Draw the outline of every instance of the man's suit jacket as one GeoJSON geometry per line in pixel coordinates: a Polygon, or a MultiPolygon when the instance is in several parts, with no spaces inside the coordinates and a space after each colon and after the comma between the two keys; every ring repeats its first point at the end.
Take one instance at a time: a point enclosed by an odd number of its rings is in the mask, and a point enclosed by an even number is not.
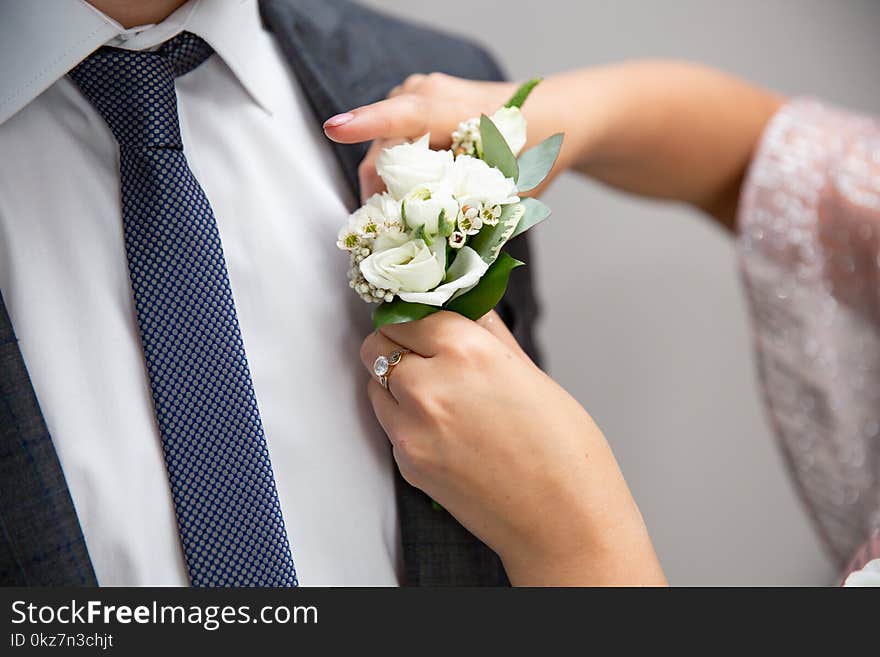
{"type": "MultiPolygon", "coordinates": [[[[498,65],[482,50],[473,44],[384,16],[344,0],[261,0],[261,12],[265,26],[273,32],[301,84],[318,121],[345,110],[383,98],[391,88],[411,73],[438,71],[469,78],[491,80],[502,78],[498,65]]],[[[67,485],[25,366],[10,320],[0,295],[0,583],[7,585],[97,585],[96,579],[67,485]]],[[[398,499],[407,585],[504,585],[508,582],[497,556],[444,511],[435,510],[429,499],[398,476],[398,499]]],[[[528,269],[522,268],[514,271],[507,293],[498,310],[526,350],[535,357],[532,329],[537,310],[528,269]]],[[[357,189],[357,167],[365,151],[364,145],[332,145],[353,194],[357,189]]],[[[528,260],[528,242],[521,236],[509,248],[518,259],[528,260]]]]}

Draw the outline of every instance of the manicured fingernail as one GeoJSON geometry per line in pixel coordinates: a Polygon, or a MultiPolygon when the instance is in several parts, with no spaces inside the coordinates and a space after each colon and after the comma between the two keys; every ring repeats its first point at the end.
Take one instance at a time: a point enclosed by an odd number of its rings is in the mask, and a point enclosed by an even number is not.
{"type": "Polygon", "coordinates": [[[340,114],[336,115],[326,120],[323,125],[324,128],[329,128],[338,127],[345,124],[349,122],[354,118],[354,114],[347,112],[340,114]]]}

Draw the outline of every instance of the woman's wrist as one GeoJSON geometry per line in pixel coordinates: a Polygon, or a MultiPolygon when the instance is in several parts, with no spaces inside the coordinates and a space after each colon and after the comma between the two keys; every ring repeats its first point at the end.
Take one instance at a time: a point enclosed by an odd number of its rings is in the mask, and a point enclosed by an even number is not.
{"type": "Polygon", "coordinates": [[[616,466],[607,473],[596,471],[594,479],[596,492],[591,493],[583,487],[580,503],[561,495],[557,513],[544,511],[529,524],[527,533],[516,540],[507,541],[498,551],[513,586],[663,586],[666,581],[641,514],[616,466]]]}
{"type": "Polygon", "coordinates": [[[565,137],[558,163],[558,169],[580,169],[593,162],[613,158],[628,125],[633,126],[632,111],[639,95],[630,86],[628,64],[597,67],[560,73],[548,77],[535,90],[522,110],[529,123],[529,140],[537,143],[557,132],[565,132],[565,137]]]}
{"type": "Polygon", "coordinates": [[[607,129],[597,120],[598,96],[599,87],[592,80],[598,76],[599,68],[556,74],[548,77],[536,88],[522,109],[529,126],[529,141],[527,148],[537,144],[553,134],[562,132],[565,136],[555,169],[557,173],[565,170],[578,168],[589,158],[599,134],[607,129]]]}
{"type": "Polygon", "coordinates": [[[573,169],[618,189],[640,195],[689,202],[728,223],[732,214],[730,196],[736,198],[742,175],[767,122],[785,99],[720,72],[685,62],[642,60],[553,75],[537,88],[524,111],[535,139],[541,139],[551,132],[564,131],[566,135],[557,170],[573,169]]]}
{"type": "Polygon", "coordinates": [[[568,553],[561,553],[557,546],[545,551],[502,556],[502,562],[513,586],[666,586],[667,582],[646,531],[643,529],[624,539],[620,535],[600,546],[585,544],[579,550],[568,553]]]}

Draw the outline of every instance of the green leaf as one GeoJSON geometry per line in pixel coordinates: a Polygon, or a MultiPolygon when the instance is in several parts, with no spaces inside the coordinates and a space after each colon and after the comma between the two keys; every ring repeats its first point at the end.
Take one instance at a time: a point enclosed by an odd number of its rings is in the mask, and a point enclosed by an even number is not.
{"type": "Polygon", "coordinates": [[[482,159],[491,166],[497,168],[507,177],[517,181],[518,175],[518,166],[516,158],[501,133],[489,117],[484,114],[480,118],[480,131],[483,150],[482,159]]]}
{"type": "Polygon", "coordinates": [[[430,247],[433,243],[433,238],[426,232],[424,223],[418,227],[414,233],[414,237],[417,239],[421,239],[430,247]]]}
{"type": "Polygon", "coordinates": [[[467,245],[472,248],[489,264],[494,263],[504,245],[512,237],[520,222],[525,210],[521,203],[504,205],[497,226],[484,226],[477,235],[470,238],[467,245]]]}
{"type": "Polygon", "coordinates": [[[521,200],[520,205],[524,206],[524,212],[520,219],[516,228],[510,238],[511,239],[517,236],[541,222],[550,216],[551,212],[550,208],[537,199],[531,198],[526,198],[521,200]]]}
{"type": "Polygon", "coordinates": [[[444,309],[458,313],[473,320],[477,320],[495,307],[503,296],[506,290],[511,270],[525,263],[515,259],[505,252],[503,252],[489,268],[477,285],[465,294],[448,302],[444,309]]]}
{"type": "Polygon", "coordinates": [[[528,150],[521,155],[518,161],[519,175],[517,179],[517,188],[519,192],[529,191],[537,187],[546,177],[556,162],[563,140],[563,133],[557,133],[546,139],[536,146],[528,150]]]}
{"type": "Polygon", "coordinates": [[[402,323],[421,319],[440,310],[438,307],[425,304],[405,302],[398,298],[396,298],[390,302],[384,302],[377,307],[373,313],[373,323],[375,328],[390,324],[402,323]]]}
{"type": "Polygon", "coordinates": [[[532,91],[542,80],[542,78],[535,78],[526,82],[520,86],[511,98],[505,105],[505,107],[514,107],[521,108],[527,98],[532,91]]]}
{"type": "Polygon", "coordinates": [[[439,223],[439,234],[445,237],[449,237],[453,232],[455,227],[454,223],[448,220],[445,208],[440,210],[438,225],[439,223]]]}

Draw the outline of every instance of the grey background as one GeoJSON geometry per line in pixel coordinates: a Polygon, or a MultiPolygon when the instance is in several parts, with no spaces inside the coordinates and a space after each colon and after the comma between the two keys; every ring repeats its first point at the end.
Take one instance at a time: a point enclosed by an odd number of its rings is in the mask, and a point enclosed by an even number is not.
{"type": "MultiPolygon", "coordinates": [[[[540,333],[552,374],[586,406],[608,437],[641,507],[670,582],[679,585],[817,585],[833,583],[835,576],[792,489],[764,415],[756,383],[750,332],[732,239],[688,208],[628,198],[571,175],[559,180],[545,197],[555,216],[533,233],[537,249],[532,262],[545,308],[540,333]]],[[[629,58],[670,57],[703,61],[787,94],[812,95],[880,115],[880,87],[878,83],[880,4],[874,0],[744,0],[734,3],[717,0],[577,0],[370,0],[368,4],[480,40],[497,55],[511,76],[518,79],[629,58]]]]}

